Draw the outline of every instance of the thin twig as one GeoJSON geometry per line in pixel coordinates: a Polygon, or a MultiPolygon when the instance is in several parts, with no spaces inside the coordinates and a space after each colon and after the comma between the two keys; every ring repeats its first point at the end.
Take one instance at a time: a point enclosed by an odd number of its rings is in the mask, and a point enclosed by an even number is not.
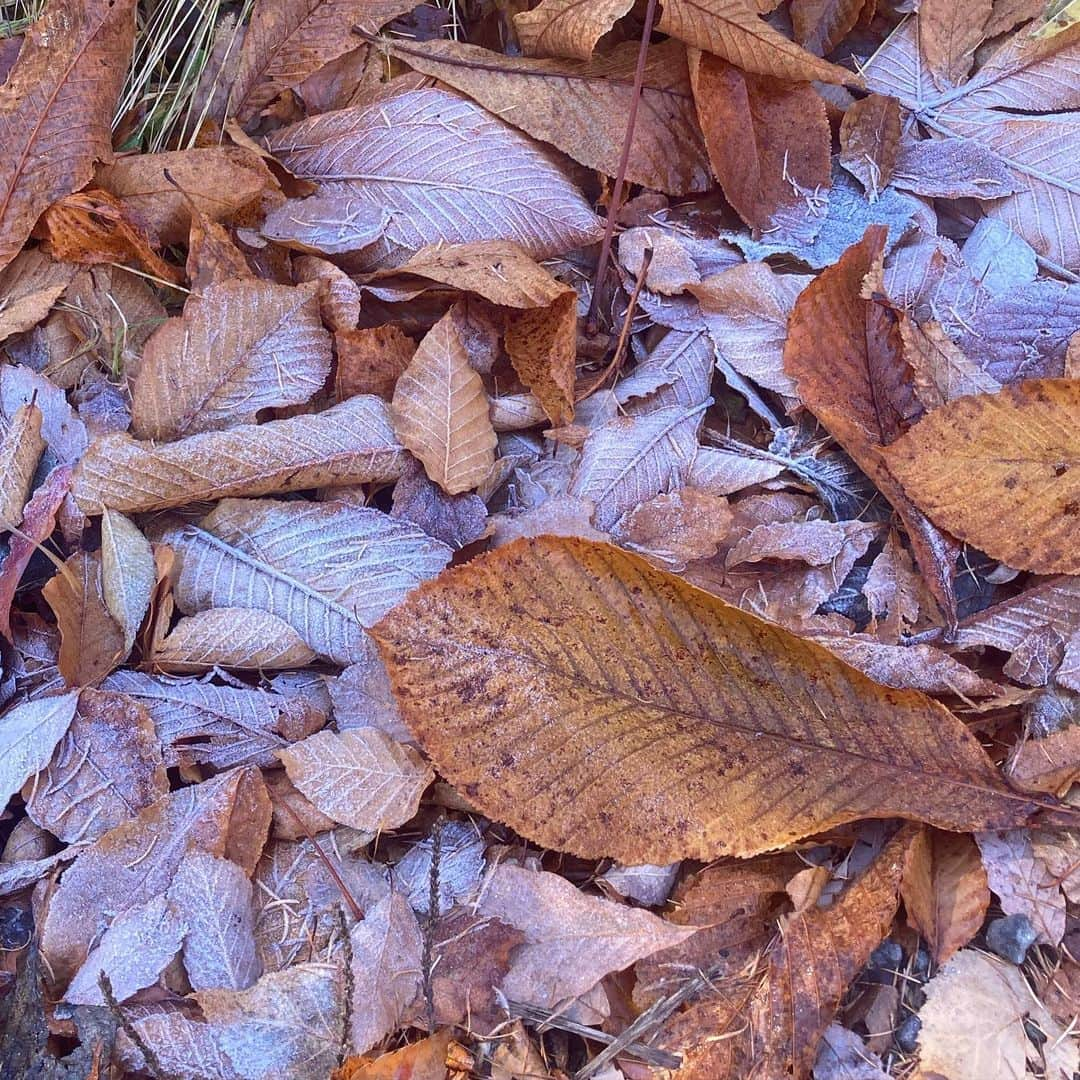
{"type": "Polygon", "coordinates": [[[121,1009],[109,979],[103,969],[99,974],[98,983],[104,998],[106,1006],[120,1027],[143,1057],[145,1069],[157,1080],[177,1080],[173,1074],[164,1069],[156,1055],[130,1020],[121,1009]]]}
{"type": "Polygon", "coordinates": [[[343,1015],[337,1060],[338,1067],[342,1065],[347,1055],[351,1025],[354,989],[352,967],[353,956],[351,938],[343,909],[339,904],[335,909],[339,924],[339,931],[342,936],[344,999],[343,1015]]]}
{"type": "Polygon", "coordinates": [[[428,1028],[429,1032],[435,1032],[435,1010],[432,973],[434,936],[439,912],[440,872],[443,820],[441,816],[435,821],[432,832],[432,845],[429,875],[429,907],[424,929],[422,950],[423,988],[426,1005],[428,1028]]]}
{"type": "Polygon", "coordinates": [[[317,855],[321,860],[337,886],[354,917],[358,921],[362,921],[364,917],[362,909],[349,889],[335,866],[319,844],[308,826],[301,819],[284,799],[278,805],[285,809],[312,844],[317,855]]]}
{"type": "Polygon", "coordinates": [[[624,140],[611,197],[591,299],[586,321],[586,332],[590,337],[597,333],[597,306],[606,275],[615,223],[622,195],[639,104],[641,98],[648,52],[656,12],[656,0],[648,0],[642,32],[624,140]]]}

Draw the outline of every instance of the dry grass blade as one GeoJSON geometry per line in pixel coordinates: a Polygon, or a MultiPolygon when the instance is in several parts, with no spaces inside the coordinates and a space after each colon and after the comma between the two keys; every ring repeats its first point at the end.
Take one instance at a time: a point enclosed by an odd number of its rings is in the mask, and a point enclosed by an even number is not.
{"type": "Polygon", "coordinates": [[[845,820],[895,816],[927,820],[949,829],[976,829],[983,820],[1026,821],[1037,804],[1010,791],[972,736],[947,710],[920,693],[882,688],[819,647],[740,611],[608,545],[547,537],[516,543],[473,561],[419,590],[372,630],[386,660],[405,721],[448,778],[486,813],[546,846],[635,863],[763,852],[845,820]]]}
{"type": "Polygon", "coordinates": [[[40,214],[51,202],[81,188],[92,178],[94,162],[112,160],[110,122],[131,49],[133,0],[69,0],[65,3],[50,4],[44,16],[29,29],[16,63],[0,91],[0,129],[4,134],[0,155],[0,267],[7,265],[22,248],[40,214]]]}

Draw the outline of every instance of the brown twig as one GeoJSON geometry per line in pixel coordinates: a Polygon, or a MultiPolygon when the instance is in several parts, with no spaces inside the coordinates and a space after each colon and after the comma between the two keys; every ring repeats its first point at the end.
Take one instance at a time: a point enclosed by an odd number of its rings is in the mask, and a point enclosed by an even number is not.
{"type": "Polygon", "coordinates": [[[316,854],[321,860],[337,886],[354,917],[358,921],[362,921],[364,917],[362,909],[349,889],[335,866],[317,841],[310,829],[288,803],[283,800],[278,804],[284,808],[314,847],[316,854]]]}
{"type": "Polygon", "coordinates": [[[649,45],[655,17],[656,0],[648,0],[637,61],[625,135],[610,202],[593,289],[592,296],[586,320],[586,331],[591,337],[597,333],[597,306],[606,275],[615,223],[622,195],[639,104],[641,98],[649,45]]]}
{"type": "Polygon", "coordinates": [[[99,974],[98,983],[105,1001],[105,1005],[121,1029],[143,1057],[145,1070],[156,1080],[176,1080],[175,1075],[164,1069],[156,1055],[120,1007],[107,974],[102,970],[99,974]]]}

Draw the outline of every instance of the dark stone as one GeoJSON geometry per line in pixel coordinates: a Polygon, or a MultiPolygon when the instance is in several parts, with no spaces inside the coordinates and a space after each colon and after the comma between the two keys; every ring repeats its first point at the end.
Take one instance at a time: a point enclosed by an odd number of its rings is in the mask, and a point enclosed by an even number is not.
{"type": "Polygon", "coordinates": [[[0,948],[7,950],[16,950],[24,948],[32,938],[33,932],[33,917],[29,908],[20,906],[7,906],[0,909],[0,948]]]}
{"type": "Polygon", "coordinates": [[[921,1020],[917,1015],[911,1014],[899,1025],[894,1034],[894,1039],[897,1046],[903,1053],[911,1053],[915,1051],[918,1037],[921,1029],[921,1020]]]}
{"type": "Polygon", "coordinates": [[[1038,934],[1026,916],[1021,914],[1014,914],[991,922],[986,932],[986,942],[991,951],[1000,957],[1018,966],[1023,963],[1029,947],[1036,941],[1038,934]]]}

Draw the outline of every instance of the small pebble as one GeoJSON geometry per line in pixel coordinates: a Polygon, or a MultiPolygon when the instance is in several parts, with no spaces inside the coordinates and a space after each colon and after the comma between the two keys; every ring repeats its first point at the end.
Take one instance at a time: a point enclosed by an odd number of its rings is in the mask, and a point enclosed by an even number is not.
{"type": "Polygon", "coordinates": [[[875,984],[889,985],[895,981],[896,974],[903,966],[903,952],[899,944],[890,940],[885,940],[872,953],[863,974],[863,980],[875,984]]]}
{"type": "Polygon", "coordinates": [[[1022,964],[1029,948],[1036,941],[1038,934],[1026,916],[1021,914],[1014,914],[991,922],[986,932],[986,942],[988,947],[1000,957],[1016,965],[1022,964]]]}
{"type": "Polygon", "coordinates": [[[917,1015],[911,1014],[899,1025],[894,1034],[894,1039],[897,1046],[903,1053],[911,1053],[915,1051],[918,1037],[921,1029],[921,1020],[917,1015]]]}
{"type": "Polygon", "coordinates": [[[25,947],[29,942],[33,933],[33,917],[29,908],[18,906],[7,906],[0,909],[0,949],[9,950],[16,950],[25,947]]]}

